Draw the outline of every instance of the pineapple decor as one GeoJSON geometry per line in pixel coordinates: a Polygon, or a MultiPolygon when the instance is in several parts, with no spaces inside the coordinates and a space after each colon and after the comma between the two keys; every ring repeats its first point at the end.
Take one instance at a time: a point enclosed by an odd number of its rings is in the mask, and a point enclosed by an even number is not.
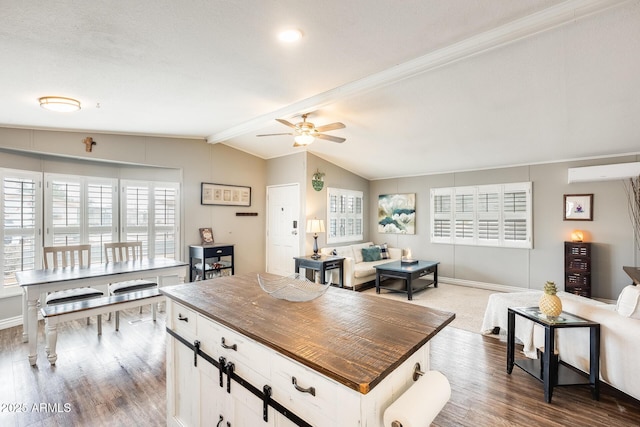
{"type": "Polygon", "coordinates": [[[556,284],[552,281],[547,281],[544,286],[544,293],[539,301],[539,305],[540,311],[544,314],[549,317],[556,317],[560,315],[562,311],[562,302],[557,295],[557,289],[556,284]]]}

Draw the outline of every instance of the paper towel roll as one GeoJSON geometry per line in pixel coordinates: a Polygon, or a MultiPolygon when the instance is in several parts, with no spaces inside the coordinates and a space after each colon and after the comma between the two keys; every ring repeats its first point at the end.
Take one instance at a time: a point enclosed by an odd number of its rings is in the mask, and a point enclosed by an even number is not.
{"type": "Polygon", "coordinates": [[[384,427],[392,427],[392,423],[396,421],[400,423],[402,427],[428,427],[445,405],[451,396],[451,390],[449,382],[445,376],[438,371],[428,371],[423,375],[405,392],[385,410],[383,417],[384,427]]]}

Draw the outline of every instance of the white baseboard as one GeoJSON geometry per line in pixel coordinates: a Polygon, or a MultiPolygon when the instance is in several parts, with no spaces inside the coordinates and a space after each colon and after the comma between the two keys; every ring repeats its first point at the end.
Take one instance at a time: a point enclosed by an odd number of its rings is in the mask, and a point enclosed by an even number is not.
{"type": "Polygon", "coordinates": [[[7,329],[13,327],[22,325],[22,317],[20,314],[19,316],[11,317],[13,318],[0,319],[0,330],[7,329]]]}
{"type": "Polygon", "coordinates": [[[532,291],[533,289],[509,286],[483,282],[473,281],[439,276],[437,281],[444,283],[455,285],[477,288],[482,289],[492,290],[500,292],[523,292],[532,291]]]}

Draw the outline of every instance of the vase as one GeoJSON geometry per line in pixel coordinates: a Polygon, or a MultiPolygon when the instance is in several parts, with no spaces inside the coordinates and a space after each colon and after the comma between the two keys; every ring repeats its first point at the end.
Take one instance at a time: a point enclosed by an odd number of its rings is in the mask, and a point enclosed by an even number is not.
{"type": "Polygon", "coordinates": [[[556,317],[560,315],[562,311],[562,301],[558,296],[554,294],[554,295],[543,293],[539,301],[539,307],[540,311],[548,317],[556,317]]]}

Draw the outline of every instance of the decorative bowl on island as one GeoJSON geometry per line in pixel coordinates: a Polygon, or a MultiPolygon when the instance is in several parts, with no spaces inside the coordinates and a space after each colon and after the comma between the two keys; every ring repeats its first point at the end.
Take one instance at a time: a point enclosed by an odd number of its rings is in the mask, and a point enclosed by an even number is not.
{"type": "Polygon", "coordinates": [[[331,285],[331,283],[323,284],[313,282],[297,273],[292,275],[283,277],[269,278],[261,277],[259,273],[257,276],[259,285],[268,294],[275,298],[289,301],[298,302],[310,301],[324,294],[331,285]]]}

